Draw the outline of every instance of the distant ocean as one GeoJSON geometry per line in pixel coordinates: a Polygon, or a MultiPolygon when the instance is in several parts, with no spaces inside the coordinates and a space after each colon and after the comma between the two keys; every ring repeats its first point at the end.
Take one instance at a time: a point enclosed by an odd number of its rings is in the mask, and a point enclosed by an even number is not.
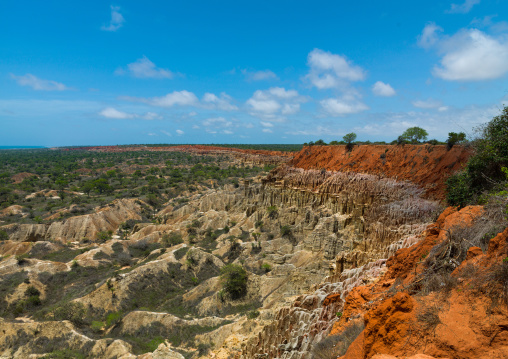
{"type": "Polygon", "coordinates": [[[32,149],[45,148],[45,146],[0,146],[0,150],[11,149],[32,149]]]}

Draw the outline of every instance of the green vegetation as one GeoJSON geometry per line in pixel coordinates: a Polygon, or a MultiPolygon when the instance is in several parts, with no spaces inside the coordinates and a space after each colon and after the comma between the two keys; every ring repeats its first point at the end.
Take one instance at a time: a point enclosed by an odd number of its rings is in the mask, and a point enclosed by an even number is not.
{"type": "MultiPolygon", "coordinates": [[[[229,183],[238,185],[238,179],[254,176],[264,171],[270,171],[274,166],[231,165],[231,158],[228,154],[198,156],[183,152],[148,151],[100,152],[82,148],[52,149],[32,149],[1,151],[2,159],[0,163],[0,210],[15,204],[22,206],[22,213],[9,215],[2,218],[5,223],[49,223],[55,220],[64,220],[69,217],[82,214],[92,213],[97,206],[103,206],[118,198],[138,198],[155,208],[145,207],[142,222],[150,221],[162,204],[173,199],[175,206],[183,205],[185,199],[182,194],[187,190],[191,191],[209,188],[212,184],[223,185],[229,183]]],[[[256,149],[285,150],[295,151],[301,149],[301,145],[252,145],[256,149]]],[[[125,235],[133,228],[135,221],[121,228],[120,234],[125,235]]],[[[7,240],[6,235],[0,232],[0,240],[7,240]]],[[[250,147],[248,146],[228,146],[223,147],[250,147]]]]}
{"type": "Polygon", "coordinates": [[[233,264],[228,264],[221,268],[221,272],[220,279],[222,287],[225,293],[229,294],[233,300],[238,299],[245,295],[247,291],[247,285],[248,277],[247,273],[243,267],[239,265],[233,264]]]}
{"type": "Polygon", "coordinates": [[[411,127],[406,130],[399,138],[404,141],[415,144],[426,140],[428,135],[427,131],[419,127],[411,127]]]}
{"type": "Polygon", "coordinates": [[[500,115],[496,116],[488,123],[477,129],[478,137],[471,143],[475,151],[473,156],[469,160],[464,170],[453,175],[447,180],[447,200],[449,204],[463,206],[470,204],[481,202],[486,202],[491,195],[498,195],[506,197],[505,193],[508,188],[508,155],[508,107],[505,106],[500,115]]]}

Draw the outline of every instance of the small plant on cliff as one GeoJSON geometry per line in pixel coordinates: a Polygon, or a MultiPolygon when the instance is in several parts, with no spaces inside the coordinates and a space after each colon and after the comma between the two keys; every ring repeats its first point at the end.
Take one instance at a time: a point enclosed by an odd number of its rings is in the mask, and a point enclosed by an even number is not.
{"type": "Polygon", "coordinates": [[[292,231],[290,226],[285,225],[280,228],[280,233],[282,237],[289,236],[291,235],[292,231]]]}
{"type": "Polygon", "coordinates": [[[221,268],[220,280],[224,292],[230,295],[233,300],[238,299],[244,296],[247,292],[247,288],[248,274],[242,266],[234,264],[228,264],[221,268]]]}
{"type": "Polygon", "coordinates": [[[277,216],[278,210],[276,206],[274,204],[273,206],[269,206],[267,209],[268,217],[272,219],[273,219],[277,216]]]}
{"type": "Polygon", "coordinates": [[[0,241],[5,241],[9,239],[9,236],[6,231],[2,230],[0,230],[0,241]]]}

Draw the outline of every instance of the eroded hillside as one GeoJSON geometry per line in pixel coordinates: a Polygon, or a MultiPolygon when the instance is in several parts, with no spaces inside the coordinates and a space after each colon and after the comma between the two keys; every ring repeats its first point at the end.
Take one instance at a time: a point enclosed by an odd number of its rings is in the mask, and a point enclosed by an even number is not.
{"type": "MultiPolygon", "coordinates": [[[[330,358],[347,351],[332,351],[349,340],[354,344],[346,354],[347,358],[370,358],[376,353],[402,355],[421,353],[465,357],[456,350],[427,351],[420,341],[405,346],[399,342],[409,333],[436,328],[407,327],[406,318],[418,318],[418,309],[430,306],[429,298],[439,298],[431,284],[421,285],[422,275],[428,267],[425,257],[458,261],[445,268],[454,269],[473,256],[496,266],[503,258],[503,239],[485,256],[461,243],[460,253],[439,248],[457,233],[464,231],[493,216],[492,209],[468,208],[459,212],[449,209],[444,212],[441,203],[432,199],[442,195],[443,175],[436,179],[422,167],[427,165],[444,175],[459,167],[467,157],[467,150],[459,148],[445,153],[441,147],[411,146],[361,146],[337,156],[337,147],[313,147],[299,152],[289,165],[281,165],[270,172],[228,184],[198,185],[158,205],[136,198],[119,199],[85,214],[55,219],[43,224],[11,224],[1,227],[9,236],[0,246],[0,256],[2,328],[5,334],[0,340],[0,349],[4,357],[24,358],[30,354],[57,353],[64,345],[69,355],[110,358],[212,357],[217,358],[330,358]],[[220,273],[235,264],[248,272],[245,290],[237,297],[226,291],[220,273]],[[386,162],[381,168],[377,163],[384,152],[386,162]]],[[[501,353],[505,313],[501,310],[478,339],[475,353],[479,352],[485,338],[497,330],[492,353],[501,353]]],[[[504,226],[502,217],[481,226],[481,238],[475,243],[487,251],[488,234],[504,226]]],[[[457,344],[443,340],[434,341],[436,348],[457,344]]],[[[460,296],[459,286],[451,291],[460,296]]]]}

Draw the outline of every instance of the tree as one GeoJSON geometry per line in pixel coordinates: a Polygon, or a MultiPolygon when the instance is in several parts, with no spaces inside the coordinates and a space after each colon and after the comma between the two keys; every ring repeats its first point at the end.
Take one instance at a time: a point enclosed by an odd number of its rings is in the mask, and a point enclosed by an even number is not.
{"type": "Polygon", "coordinates": [[[349,133],[344,136],[343,137],[344,142],[347,144],[351,143],[355,141],[357,137],[357,134],[353,132],[351,133],[349,133]]]}
{"type": "Polygon", "coordinates": [[[343,137],[344,142],[346,142],[346,147],[347,151],[352,151],[354,145],[354,141],[355,141],[357,137],[356,133],[352,133],[354,132],[350,133],[349,133],[344,136],[343,137]]]}
{"type": "Polygon", "coordinates": [[[318,145],[326,145],[326,141],[325,143],[322,139],[320,139],[313,144],[318,145]]]}
{"type": "Polygon", "coordinates": [[[428,135],[427,131],[419,127],[412,127],[408,129],[402,134],[402,138],[412,143],[418,143],[426,140],[428,135]]]}
{"type": "Polygon", "coordinates": [[[447,144],[448,151],[449,150],[456,144],[462,142],[466,139],[466,134],[463,132],[458,133],[452,132],[451,131],[448,135],[447,144]]]}
{"type": "Polygon", "coordinates": [[[245,295],[247,291],[247,286],[248,274],[242,266],[234,264],[229,264],[222,267],[221,270],[220,280],[223,290],[230,295],[232,299],[238,299],[245,295]]]}

